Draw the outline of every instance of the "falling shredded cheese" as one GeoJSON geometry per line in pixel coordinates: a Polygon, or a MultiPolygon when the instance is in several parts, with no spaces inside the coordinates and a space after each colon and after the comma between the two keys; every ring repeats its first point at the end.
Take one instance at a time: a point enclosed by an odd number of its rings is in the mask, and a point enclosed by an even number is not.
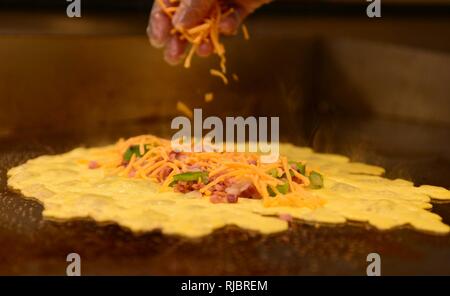
{"type": "Polygon", "coordinates": [[[192,58],[194,54],[198,47],[198,45],[194,44],[193,44],[190,49],[186,59],[185,58],[184,66],[185,68],[189,68],[191,65],[192,58]]]}
{"type": "Polygon", "coordinates": [[[204,99],[206,103],[208,103],[212,101],[213,101],[214,97],[213,93],[207,93],[206,92],[205,97],[204,99]]]}
{"type": "Polygon", "coordinates": [[[216,76],[220,78],[221,78],[225,85],[229,84],[228,83],[228,78],[221,72],[217,70],[213,69],[212,70],[211,68],[210,73],[212,76],[216,76]]]}
{"type": "MultiPolygon", "coordinates": [[[[192,45],[184,62],[184,68],[190,68],[192,63],[192,59],[199,46],[204,43],[211,43],[213,47],[213,51],[220,59],[220,68],[221,76],[213,74],[213,75],[221,77],[227,83],[226,75],[227,71],[225,54],[226,52],[224,45],[220,41],[219,25],[221,21],[235,11],[232,7],[224,12],[218,2],[212,9],[211,17],[204,20],[204,22],[190,29],[174,28],[171,30],[171,34],[178,34],[182,40],[186,40],[192,45]]],[[[164,13],[165,13],[171,20],[181,4],[179,0],[170,0],[169,5],[165,4],[163,0],[157,0],[159,5],[164,13]]],[[[247,28],[243,24],[242,29],[244,33],[244,38],[248,40],[249,37],[247,28]]]]}
{"type": "Polygon", "coordinates": [[[249,34],[248,29],[245,24],[242,25],[242,29],[243,35],[245,40],[249,40],[250,39],[250,35],[249,34]]]}
{"type": "Polygon", "coordinates": [[[180,101],[178,101],[176,106],[177,110],[186,115],[187,117],[192,119],[193,117],[193,113],[191,109],[184,103],[180,101]]]}

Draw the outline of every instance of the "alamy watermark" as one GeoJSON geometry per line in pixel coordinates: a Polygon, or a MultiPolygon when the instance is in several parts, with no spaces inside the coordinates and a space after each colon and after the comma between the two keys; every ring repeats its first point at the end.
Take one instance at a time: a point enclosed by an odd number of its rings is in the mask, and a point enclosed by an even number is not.
{"type": "Polygon", "coordinates": [[[65,0],[69,3],[66,9],[66,13],[69,18],[73,18],[75,17],[80,18],[81,16],[81,0],[65,0]]]}
{"type": "MultiPolygon", "coordinates": [[[[66,0],[68,3],[66,10],[66,13],[69,18],[75,18],[73,17],[80,18],[81,16],[81,0],[66,0]]],[[[381,0],[365,0],[369,3],[366,10],[366,13],[369,18],[380,18],[381,16],[381,0]]]]}
{"type": "Polygon", "coordinates": [[[213,116],[208,117],[203,120],[202,115],[202,109],[194,109],[193,116],[193,129],[190,118],[182,116],[177,117],[172,120],[171,128],[178,130],[173,136],[171,142],[173,150],[180,152],[261,152],[261,162],[266,163],[272,163],[278,161],[279,157],[279,117],[249,117],[245,118],[241,117],[226,117],[224,122],[219,117],[213,116]],[[203,133],[204,129],[208,131],[205,135],[203,133]]]}
{"type": "Polygon", "coordinates": [[[77,253],[69,253],[66,258],[66,262],[70,262],[67,267],[66,270],[66,275],[69,276],[80,276],[81,274],[81,258],[79,254],[77,253]]]}
{"type": "Polygon", "coordinates": [[[372,253],[368,254],[366,259],[369,264],[366,269],[366,272],[367,276],[381,276],[381,256],[377,253],[372,253]]]}
{"type": "Polygon", "coordinates": [[[369,18],[381,18],[381,0],[366,0],[366,1],[371,3],[367,6],[366,13],[369,18]]]}

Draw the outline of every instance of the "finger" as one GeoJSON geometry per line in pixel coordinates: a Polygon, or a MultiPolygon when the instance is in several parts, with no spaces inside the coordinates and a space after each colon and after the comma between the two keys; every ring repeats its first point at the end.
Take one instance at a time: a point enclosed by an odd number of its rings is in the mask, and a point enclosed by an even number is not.
{"type": "MultiPolygon", "coordinates": [[[[169,38],[172,25],[170,18],[164,13],[161,7],[157,1],[155,1],[149,18],[149,23],[147,29],[147,34],[152,45],[157,48],[161,48],[165,45],[169,38]]],[[[169,0],[162,0],[168,7],[170,4],[169,0]]]]}
{"type": "Polygon", "coordinates": [[[211,42],[207,41],[205,41],[201,43],[197,49],[197,51],[196,52],[198,56],[203,57],[207,57],[212,54],[213,50],[213,46],[212,46],[211,42]]]}
{"type": "Polygon", "coordinates": [[[201,23],[206,17],[208,17],[214,4],[215,4],[215,0],[182,0],[178,9],[173,18],[172,22],[175,27],[179,29],[186,28],[190,28],[201,23]]]}
{"type": "Polygon", "coordinates": [[[164,60],[171,65],[176,65],[180,63],[183,58],[185,54],[186,50],[188,44],[186,40],[181,40],[178,35],[172,35],[168,40],[166,44],[166,47],[164,51],[164,60]]]}
{"type": "Polygon", "coordinates": [[[228,35],[235,35],[237,32],[243,20],[250,14],[254,12],[257,8],[266,3],[268,3],[272,0],[255,0],[251,1],[247,0],[237,0],[235,4],[236,4],[234,11],[222,19],[219,25],[219,30],[221,34],[228,35]]]}
{"type": "Polygon", "coordinates": [[[238,30],[239,26],[241,22],[241,18],[239,10],[235,10],[235,11],[221,19],[220,23],[219,24],[219,32],[225,35],[235,35],[238,30]]]}
{"type": "Polygon", "coordinates": [[[245,19],[248,15],[254,12],[259,7],[272,1],[273,0],[235,0],[236,4],[237,4],[239,13],[240,13],[241,21],[245,19]]]}

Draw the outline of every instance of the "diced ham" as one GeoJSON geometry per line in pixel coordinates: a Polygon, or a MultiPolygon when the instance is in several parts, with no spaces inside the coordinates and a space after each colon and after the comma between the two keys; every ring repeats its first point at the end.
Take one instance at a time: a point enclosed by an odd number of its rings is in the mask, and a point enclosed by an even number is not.
{"type": "Polygon", "coordinates": [[[167,166],[162,169],[161,170],[158,175],[158,179],[161,183],[162,182],[166,179],[173,169],[167,166]]]}
{"type": "Polygon", "coordinates": [[[280,214],[279,217],[280,219],[288,222],[292,222],[293,221],[293,217],[289,214],[280,214]]]}
{"type": "Polygon", "coordinates": [[[225,191],[227,194],[238,195],[242,192],[246,190],[250,187],[251,183],[249,181],[245,181],[247,182],[234,183],[230,186],[225,189],[225,191]]]}
{"type": "Polygon", "coordinates": [[[200,190],[203,186],[204,188],[204,184],[200,182],[201,183],[193,183],[191,186],[193,190],[200,190]]]}
{"type": "Polygon", "coordinates": [[[218,193],[220,192],[217,192],[213,193],[210,197],[210,202],[215,203],[222,203],[226,202],[226,196],[223,194],[218,193]]]}
{"type": "Polygon", "coordinates": [[[183,193],[189,193],[187,192],[197,191],[204,187],[204,184],[200,182],[201,183],[193,182],[179,181],[176,185],[174,189],[175,189],[175,191],[183,193]]]}
{"type": "Polygon", "coordinates": [[[192,165],[187,167],[188,171],[191,172],[198,172],[202,171],[201,167],[200,166],[196,164],[197,165],[192,165]]]}
{"type": "Polygon", "coordinates": [[[231,194],[227,194],[226,199],[227,197],[227,202],[230,203],[237,203],[238,201],[238,196],[236,195],[231,194]]]}
{"type": "Polygon", "coordinates": [[[175,191],[183,193],[186,193],[190,191],[187,182],[183,182],[181,181],[177,183],[174,189],[175,189],[175,191]]]}
{"type": "Polygon", "coordinates": [[[262,198],[257,189],[252,185],[247,188],[247,189],[240,193],[241,198],[242,197],[256,199],[260,199],[262,198]]]}
{"type": "Polygon", "coordinates": [[[217,191],[224,191],[226,187],[225,186],[222,181],[221,183],[219,183],[214,186],[214,190],[217,191]]]}
{"type": "Polygon", "coordinates": [[[100,167],[100,164],[96,161],[90,161],[88,165],[88,168],[91,169],[96,169],[100,167]]]}

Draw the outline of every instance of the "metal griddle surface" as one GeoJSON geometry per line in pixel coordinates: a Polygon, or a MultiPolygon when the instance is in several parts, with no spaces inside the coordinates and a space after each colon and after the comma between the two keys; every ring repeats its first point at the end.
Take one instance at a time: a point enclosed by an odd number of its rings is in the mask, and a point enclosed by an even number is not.
{"type": "MultiPolygon", "coordinates": [[[[89,220],[77,220],[66,222],[47,221],[42,219],[42,205],[8,189],[6,185],[6,170],[42,154],[54,154],[64,152],[81,145],[97,145],[114,142],[118,138],[148,131],[148,124],[120,128],[92,130],[86,134],[48,135],[22,134],[5,138],[0,143],[0,274],[65,274],[67,253],[77,252],[81,255],[83,274],[217,275],[229,274],[238,275],[324,275],[349,274],[364,275],[366,270],[366,258],[369,253],[376,252],[382,256],[382,274],[450,274],[450,235],[444,236],[427,235],[405,228],[382,232],[363,224],[332,225],[312,225],[297,221],[293,222],[287,232],[273,235],[265,236],[231,226],[215,231],[212,235],[195,240],[163,235],[158,231],[137,235],[115,224],[101,225],[89,220]]],[[[392,151],[385,153],[372,147],[367,153],[374,163],[383,165],[392,171],[389,177],[404,177],[405,170],[411,179],[419,183],[429,183],[448,187],[449,164],[441,159],[432,158],[425,160],[414,161],[415,157],[396,157],[392,151]],[[431,175],[428,170],[437,172],[431,175]]],[[[336,144],[326,151],[347,152],[347,147],[362,142],[344,128],[342,133],[329,140],[336,144]]],[[[450,223],[450,204],[434,204],[433,211],[441,215],[446,223],[450,223]]],[[[155,126],[150,132],[165,134],[164,130],[155,126]]]]}

